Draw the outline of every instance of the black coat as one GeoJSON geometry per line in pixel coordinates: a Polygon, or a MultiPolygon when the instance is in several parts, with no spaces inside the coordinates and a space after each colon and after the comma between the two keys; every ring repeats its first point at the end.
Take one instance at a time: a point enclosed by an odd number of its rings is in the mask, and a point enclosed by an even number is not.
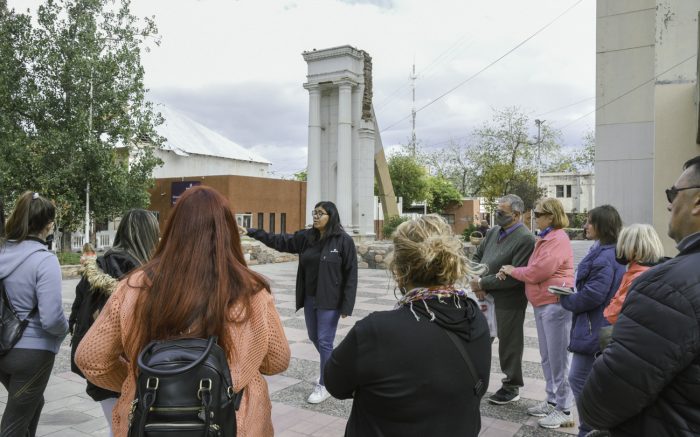
{"type": "MultiPolygon", "coordinates": [[[[108,251],[105,255],[96,259],[99,271],[91,276],[85,273],[76,287],[76,296],[72,306],[69,322],[69,327],[72,334],[71,343],[71,370],[78,375],[84,376],[75,363],[75,353],[80,342],[94,322],[97,316],[106,303],[113,290],[104,284],[108,282],[99,275],[107,275],[112,278],[119,279],[135,268],[139,267],[139,262],[123,251],[108,251]]],[[[119,393],[113,392],[94,385],[88,381],[86,392],[93,400],[98,401],[118,397],[119,393]]]]}
{"type": "MultiPolygon", "coordinates": [[[[313,229],[306,229],[298,231],[293,234],[270,234],[260,229],[248,229],[248,235],[253,238],[278,251],[297,254],[301,254],[312,244],[323,244],[320,261],[316,291],[316,304],[319,309],[338,310],[344,315],[351,315],[355,304],[357,281],[357,256],[354,242],[350,236],[345,232],[327,237],[319,242],[314,242],[312,238],[313,229]]],[[[305,290],[304,271],[300,262],[296,278],[296,311],[304,306],[305,290]]]]}
{"type": "Polygon", "coordinates": [[[413,309],[421,317],[418,322],[408,306],[390,311],[375,312],[357,322],[337,348],[333,352],[325,367],[324,380],[327,390],[338,399],[355,398],[344,436],[371,437],[425,437],[477,437],[481,426],[479,406],[481,397],[474,393],[475,381],[459,351],[444,330],[452,330],[461,340],[481,380],[488,387],[491,362],[491,342],[487,322],[475,302],[461,300],[461,308],[434,300],[425,301],[437,317],[432,323],[421,301],[413,304],[413,309]]]}
{"type": "Polygon", "coordinates": [[[610,429],[613,436],[655,437],[660,436],[700,436],[700,232],[684,241],[679,254],[673,259],[651,269],[641,275],[633,282],[619,318],[613,329],[612,341],[595,363],[582,392],[579,407],[582,420],[598,429],[610,429]]]}

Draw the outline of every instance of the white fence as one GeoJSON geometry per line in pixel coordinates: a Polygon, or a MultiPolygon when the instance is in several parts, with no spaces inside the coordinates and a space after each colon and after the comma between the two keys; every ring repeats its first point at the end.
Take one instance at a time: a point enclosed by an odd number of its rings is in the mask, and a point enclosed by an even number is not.
{"type": "MultiPolygon", "coordinates": [[[[110,248],[112,245],[117,231],[101,231],[96,233],[96,250],[104,250],[110,248]]],[[[81,233],[77,232],[72,234],[71,239],[71,251],[81,251],[83,246],[85,242],[85,236],[81,233]]]]}

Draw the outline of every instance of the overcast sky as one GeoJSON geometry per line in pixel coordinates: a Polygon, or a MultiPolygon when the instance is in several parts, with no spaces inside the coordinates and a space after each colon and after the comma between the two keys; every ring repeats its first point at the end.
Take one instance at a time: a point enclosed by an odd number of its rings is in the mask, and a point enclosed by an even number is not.
{"type": "MultiPolygon", "coordinates": [[[[416,63],[416,104],[419,108],[459,84],[509,51],[578,1],[574,0],[236,0],[132,0],[132,11],[138,16],[154,16],[163,42],[142,55],[151,99],[168,105],[272,161],[275,175],[287,175],[306,167],[308,92],[302,87],[307,73],[302,51],[348,44],[368,52],[373,58],[374,106],[386,148],[406,143],[411,135],[410,116],[411,106],[409,78],[412,63],[416,63]]],[[[533,117],[562,129],[564,146],[577,147],[584,132],[594,127],[594,114],[573,122],[595,109],[595,0],[584,0],[543,31],[475,78],[417,114],[417,138],[427,149],[443,145],[449,140],[466,138],[473,129],[489,119],[493,108],[519,106],[533,117]]],[[[9,7],[36,10],[37,0],[8,0],[9,7]]]]}

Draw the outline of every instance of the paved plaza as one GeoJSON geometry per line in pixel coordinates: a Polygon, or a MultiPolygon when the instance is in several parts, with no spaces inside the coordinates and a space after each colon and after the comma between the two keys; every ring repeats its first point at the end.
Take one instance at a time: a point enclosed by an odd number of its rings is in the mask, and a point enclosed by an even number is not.
{"type": "MultiPolygon", "coordinates": [[[[272,402],[272,414],[276,435],[283,437],[307,436],[328,437],[342,436],[351,407],[352,400],[340,401],[332,398],[318,405],[311,405],[305,402],[318,377],[319,357],[311,342],[307,339],[302,310],[295,314],[294,288],[297,262],[260,265],[252,267],[269,278],[291,350],[292,356],[289,368],[282,374],[267,378],[272,402]]],[[[37,435],[58,437],[107,436],[108,432],[100,405],[92,401],[85,393],[85,380],[70,372],[70,347],[68,338],[61,347],[45,396],[46,400],[37,435]]],[[[525,386],[521,391],[521,400],[510,405],[494,406],[482,401],[482,430],[480,435],[486,437],[527,436],[560,436],[565,433],[574,434],[577,428],[547,430],[537,427],[536,418],[526,415],[526,408],[544,399],[545,387],[540,362],[535,324],[531,307],[528,307],[525,325],[525,349],[523,359],[525,386]]],[[[361,269],[355,310],[352,316],[340,320],[336,344],[341,341],[356,321],[375,311],[392,309],[395,303],[394,284],[387,271],[361,269]]],[[[489,390],[484,399],[500,387],[500,379],[504,376],[500,373],[496,343],[492,349],[492,369],[489,390]]],[[[73,300],[76,280],[63,280],[63,302],[67,315],[73,300]]],[[[577,264],[589,248],[590,242],[574,241],[575,263],[577,264]]],[[[0,410],[4,410],[7,394],[0,386],[0,410]]]]}

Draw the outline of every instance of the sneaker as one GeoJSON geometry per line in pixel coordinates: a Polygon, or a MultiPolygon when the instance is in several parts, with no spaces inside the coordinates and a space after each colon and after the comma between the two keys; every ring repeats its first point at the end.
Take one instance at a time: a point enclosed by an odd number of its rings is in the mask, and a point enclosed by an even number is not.
{"type": "Polygon", "coordinates": [[[550,403],[546,401],[542,401],[542,402],[534,406],[527,409],[527,414],[531,416],[540,417],[545,417],[555,410],[555,404],[550,403]]]}
{"type": "Polygon", "coordinates": [[[511,391],[501,388],[494,394],[487,399],[491,404],[502,405],[517,401],[521,398],[520,397],[518,392],[511,391]]]}
{"type": "Polygon", "coordinates": [[[543,418],[538,420],[539,426],[550,429],[555,429],[561,427],[573,427],[574,423],[573,416],[569,413],[554,409],[550,414],[543,418]]]}
{"type": "Polygon", "coordinates": [[[314,389],[314,390],[308,398],[306,402],[313,404],[317,404],[322,402],[331,397],[330,393],[326,390],[324,386],[317,384],[314,389]]]}

